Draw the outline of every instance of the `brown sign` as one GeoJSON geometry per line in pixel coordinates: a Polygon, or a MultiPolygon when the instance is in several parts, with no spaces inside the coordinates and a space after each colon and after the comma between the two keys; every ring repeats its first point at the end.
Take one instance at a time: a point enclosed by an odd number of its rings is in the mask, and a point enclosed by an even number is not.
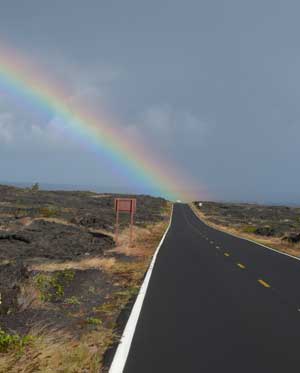
{"type": "Polygon", "coordinates": [[[135,213],[136,209],[136,199],[132,198],[116,198],[115,201],[115,211],[131,213],[135,213]]]}

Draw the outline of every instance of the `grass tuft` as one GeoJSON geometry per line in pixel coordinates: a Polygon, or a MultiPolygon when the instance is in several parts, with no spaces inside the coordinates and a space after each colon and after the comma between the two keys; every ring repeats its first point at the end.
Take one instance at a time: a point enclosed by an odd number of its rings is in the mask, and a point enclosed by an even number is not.
{"type": "Polygon", "coordinates": [[[92,317],[88,317],[86,320],[87,324],[94,325],[94,326],[101,325],[102,325],[102,320],[101,320],[98,318],[92,317]]]}
{"type": "Polygon", "coordinates": [[[64,287],[70,284],[74,277],[75,273],[73,270],[67,270],[61,271],[54,274],[46,274],[40,273],[35,276],[34,280],[41,294],[40,298],[44,302],[56,301],[60,299],[64,296],[64,287]]]}
{"type": "Polygon", "coordinates": [[[10,334],[0,329],[0,352],[2,353],[6,353],[9,351],[13,350],[17,350],[20,352],[22,352],[25,346],[29,344],[29,343],[33,341],[33,337],[29,335],[28,335],[21,337],[17,334],[10,334]]]}

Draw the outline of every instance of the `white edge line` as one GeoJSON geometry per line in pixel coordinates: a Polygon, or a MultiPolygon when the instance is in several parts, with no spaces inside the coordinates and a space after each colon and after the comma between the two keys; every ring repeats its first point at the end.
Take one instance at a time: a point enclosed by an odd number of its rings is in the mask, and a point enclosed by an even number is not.
{"type": "Polygon", "coordinates": [[[168,232],[172,222],[173,212],[173,205],[170,219],[169,224],[154,254],[141,287],[130,315],[120,341],[108,373],[122,373],[125,366],[131,345],[141,310],[150,280],[157,256],[160,249],[168,232]]]}
{"type": "Polygon", "coordinates": [[[250,239],[241,236],[235,235],[237,234],[231,233],[226,231],[212,226],[207,223],[201,218],[198,216],[191,206],[189,206],[190,208],[198,219],[207,226],[211,228],[221,232],[235,237],[243,240],[248,241],[263,247],[267,249],[277,253],[283,255],[287,256],[293,259],[300,260],[300,258],[284,252],[282,252],[276,249],[272,248],[260,243],[250,239]]]}

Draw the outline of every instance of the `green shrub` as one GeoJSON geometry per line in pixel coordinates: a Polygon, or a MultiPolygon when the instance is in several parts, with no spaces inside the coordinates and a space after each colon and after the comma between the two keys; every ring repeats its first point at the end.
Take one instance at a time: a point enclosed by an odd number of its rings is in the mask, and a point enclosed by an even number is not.
{"type": "Polygon", "coordinates": [[[87,323],[91,325],[95,325],[95,326],[103,324],[102,323],[102,321],[98,318],[90,317],[89,316],[86,320],[87,323]]]}
{"type": "Polygon", "coordinates": [[[39,209],[39,214],[44,217],[48,218],[55,217],[58,213],[59,211],[57,207],[51,206],[47,206],[49,207],[43,207],[39,209]]]}
{"type": "Polygon", "coordinates": [[[247,226],[243,228],[243,232],[246,233],[255,233],[257,228],[254,226],[247,226]]]}
{"type": "Polygon", "coordinates": [[[70,284],[74,277],[75,273],[73,270],[65,270],[56,273],[52,275],[44,274],[41,273],[35,276],[35,282],[37,286],[41,293],[41,300],[46,302],[49,301],[56,301],[64,296],[64,287],[70,284]]]}
{"type": "Polygon", "coordinates": [[[35,182],[37,183],[34,183],[31,187],[31,191],[35,192],[39,191],[40,188],[39,183],[35,182]]]}
{"type": "Polygon", "coordinates": [[[0,328],[0,352],[6,352],[14,348],[21,350],[29,343],[33,340],[33,337],[29,335],[22,337],[21,337],[17,334],[9,334],[4,331],[0,328]]]}
{"type": "Polygon", "coordinates": [[[69,298],[66,298],[64,301],[65,304],[77,305],[81,304],[80,300],[77,298],[79,297],[73,296],[69,298]]]}

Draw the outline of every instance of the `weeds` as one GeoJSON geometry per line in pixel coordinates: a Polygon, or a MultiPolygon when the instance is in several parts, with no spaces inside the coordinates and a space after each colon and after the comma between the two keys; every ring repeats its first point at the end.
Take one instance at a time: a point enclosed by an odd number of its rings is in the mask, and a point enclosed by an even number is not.
{"type": "Polygon", "coordinates": [[[79,339],[75,339],[62,332],[47,329],[43,331],[35,330],[30,331],[33,336],[32,341],[21,354],[16,354],[15,349],[8,349],[6,354],[0,354],[0,372],[20,372],[24,373],[41,372],[45,373],[60,372],[71,373],[80,372],[99,373],[102,365],[102,357],[108,346],[115,342],[117,337],[111,329],[106,328],[101,325],[97,325],[97,330],[93,329],[79,339]]]}
{"type": "Polygon", "coordinates": [[[47,218],[55,217],[58,214],[59,210],[57,207],[51,206],[46,206],[48,207],[43,207],[39,209],[39,214],[44,217],[47,218]]]}
{"type": "Polygon", "coordinates": [[[33,341],[33,337],[29,335],[22,337],[21,337],[17,334],[11,334],[7,333],[1,329],[0,330],[0,352],[5,353],[3,352],[8,352],[9,350],[16,349],[22,352],[25,346],[29,344],[29,343],[33,341]]]}
{"type": "Polygon", "coordinates": [[[101,320],[98,318],[93,317],[89,317],[86,319],[86,323],[92,325],[96,326],[101,325],[102,325],[102,320],[101,320]]]}
{"type": "Polygon", "coordinates": [[[38,192],[40,188],[39,182],[38,184],[37,182],[32,185],[30,190],[33,192],[38,192]]]}
{"type": "Polygon", "coordinates": [[[253,226],[246,226],[241,230],[245,233],[253,233],[251,234],[255,233],[257,228],[253,226]]]}
{"type": "Polygon", "coordinates": [[[73,305],[77,305],[81,304],[80,300],[77,298],[79,297],[73,296],[69,298],[67,298],[63,301],[65,302],[63,303],[73,305]]]}
{"type": "Polygon", "coordinates": [[[65,270],[56,273],[52,275],[46,274],[41,273],[35,276],[34,280],[41,294],[41,299],[43,302],[56,301],[60,299],[64,296],[64,287],[70,284],[74,277],[75,273],[73,270],[65,270]]]}
{"type": "Polygon", "coordinates": [[[96,293],[96,290],[95,286],[91,286],[88,288],[88,292],[94,294],[96,293]]]}
{"type": "Polygon", "coordinates": [[[93,312],[96,312],[101,314],[107,317],[111,317],[112,316],[118,311],[124,309],[130,300],[137,295],[139,290],[139,286],[135,285],[133,285],[121,291],[114,292],[109,300],[103,304],[97,307],[93,307],[93,312]]]}

